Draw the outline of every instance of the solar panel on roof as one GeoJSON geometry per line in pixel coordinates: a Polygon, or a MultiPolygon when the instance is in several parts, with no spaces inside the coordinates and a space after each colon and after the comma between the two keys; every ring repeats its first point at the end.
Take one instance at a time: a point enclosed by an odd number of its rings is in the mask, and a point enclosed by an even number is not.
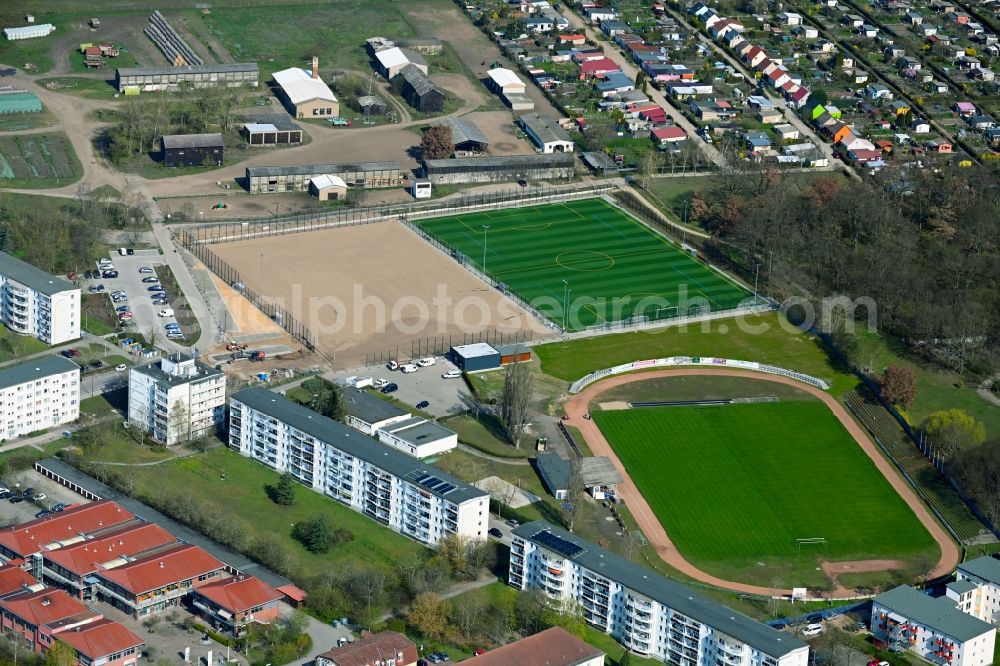
{"type": "Polygon", "coordinates": [[[454,485],[447,483],[443,483],[441,487],[437,490],[443,495],[451,491],[455,489],[454,485]]]}
{"type": "Polygon", "coordinates": [[[532,540],[553,551],[569,558],[573,558],[583,552],[584,548],[576,544],[555,535],[547,531],[541,531],[532,536],[532,540]]]}

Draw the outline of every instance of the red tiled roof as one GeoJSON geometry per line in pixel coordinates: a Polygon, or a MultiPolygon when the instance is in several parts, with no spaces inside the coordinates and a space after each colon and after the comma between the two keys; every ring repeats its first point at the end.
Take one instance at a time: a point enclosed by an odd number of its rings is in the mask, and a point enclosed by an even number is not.
{"type": "Polygon", "coordinates": [[[241,578],[235,577],[200,587],[197,591],[198,594],[210,600],[224,609],[234,614],[246,611],[273,601],[279,600],[282,596],[276,589],[254,577],[250,576],[241,578]]]}
{"type": "Polygon", "coordinates": [[[158,525],[151,523],[146,523],[135,526],[128,526],[103,537],[85,541],[45,553],[44,558],[51,561],[76,574],[81,576],[103,569],[102,564],[121,557],[134,556],[156,547],[176,542],[176,538],[158,525]]]}
{"type": "Polygon", "coordinates": [[[63,591],[51,588],[46,588],[37,592],[27,592],[9,597],[0,601],[0,608],[26,622],[35,626],[39,626],[59,621],[79,615],[84,616],[89,613],[99,620],[101,616],[92,612],[83,604],[63,591]]]}
{"type": "Polygon", "coordinates": [[[650,132],[659,140],[677,140],[686,138],[686,133],[682,128],[674,126],[667,127],[655,128],[650,132]]]}
{"type": "Polygon", "coordinates": [[[22,557],[42,551],[44,547],[59,541],[71,539],[90,532],[120,524],[134,518],[133,514],[114,502],[106,500],[78,506],[26,523],[0,530],[0,545],[4,546],[22,557]]]}
{"type": "Polygon", "coordinates": [[[608,58],[598,58],[600,59],[588,60],[580,64],[580,68],[582,72],[587,73],[614,71],[620,71],[620,67],[612,60],[608,58]]]}
{"type": "Polygon", "coordinates": [[[299,603],[305,601],[307,594],[303,589],[291,584],[281,586],[277,589],[280,593],[292,600],[299,603]]]}
{"type": "Polygon", "coordinates": [[[165,552],[138,559],[126,565],[97,573],[98,576],[119,585],[133,594],[139,594],[159,589],[171,584],[192,579],[222,569],[224,564],[199,547],[185,544],[165,552]]]}
{"type": "MultiPolygon", "coordinates": [[[[403,635],[392,631],[383,631],[337,648],[332,649],[319,655],[317,659],[322,658],[332,661],[337,666],[368,666],[379,660],[390,658],[395,659],[397,664],[411,664],[417,661],[418,656],[415,644],[403,635]],[[399,652],[403,653],[402,659],[396,658],[399,652]]],[[[506,662],[510,664],[519,662],[506,662]]],[[[478,665],[479,656],[476,660],[478,665]]]]}
{"type": "Polygon", "coordinates": [[[592,659],[604,656],[603,652],[559,627],[554,627],[544,631],[485,653],[475,658],[475,666],[506,666],[510,664],[521,666],[570,666],[592,659]]]}
{"type": "Polygon", "coordinates": [[[144,645],[144,640],[119,623],[107,619],[103,619],[70,630],[58,633],[56,638],[67,643],[80,653],[93,661],[125,650],[132,647],[140,647],[144,645]]]}
{"type": "Polygon", "coordinates": [[[577,41],[584,40],[585,36],[582,34],[569,34],[567,35],[559,35],[558,39],[560,42],[573,41],[577,41]]]}
{"type": "Polygon", "coordinates": [[[36,584],[37,580],[31,575],[22,569],[11,564],[0,567],[0,597],[6,596],[16,592],[22,591],[24,587],[36,584]]]}
{"type": "Polygon", "coordinates": [[[851,154],[857,162],[864,162],[876,160],[882,157],[882,150],[877,150],[857,149],[851,151],[851,154]]]}

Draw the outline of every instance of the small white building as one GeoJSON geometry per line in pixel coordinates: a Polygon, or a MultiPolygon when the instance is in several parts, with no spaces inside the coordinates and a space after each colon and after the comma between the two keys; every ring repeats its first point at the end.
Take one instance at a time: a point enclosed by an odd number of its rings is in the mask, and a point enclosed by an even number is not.
{"type": "Polygon", "coordinates": [[[310,180],[309,192],[321,201],[334,201],[342,199],[346,197],[348,188],[347,184],[340,176],[328,174],[324,174],[315,177],[310,180]]]}
{"type": "Polygon", "coordinates": [[[16,334],[32,336],[51,346],[80,338],[81,290],[68,281],[51,275],[7,253],[0,252],[0,321],[16,334]]]}
{"type": "Polygon", "coordinates": [[[871,631],[876,640],[887,645],[890,650],[909,650],[932,663],[950,666],[988,666],[993,663],[996,627],[958,609],[954,600],[946,596],[934,598],[907,585],[903,585],[879,595],[873,601],[871,620],[871,631]]]}
{"type": "Polygon", "coordinates": [[[80,391],[80,366],[61,356],[47,356],[0,370],[0,440],[6,440],[74,421],[79,418],[80,391]]]}
{"type": "Polygon", "coordinates": [[[428,66],[426,60],[419,54],[414,51],[396,47],[375,52],[376,65],[379,72],[387,79],[391,79],[398,75],[405,66],[412,64],[422,71],[425,75],[428,74],[428,66]]]}
{"type": "Polygon", "coordinates": [[[511,70],[504,68],[495,68],[487,71],[486,83],[490,89],[499,94],[524,94],[526,90],[526,84],[511,70]]]}
{"type": "Polygon", "coordinates": [[[560,125],[548,118],[536,113],[517,117],[518,123],[532,141],[542,153],[569,152],[574,151],[574,144],[568,133],[560,125]]]}
{"type": "Polygon", "coordinates": [[[379,441],[394,447],[416,458],[424,458],[442,453],[457,448],[457,434],[435,422],[419,417],[412,417],[406,420],[383,426],[377,430],[377,437],[379,441]]]}
{"type": "Polygon", "coordinates": [[[948,585],[947,593],[959,606],[960,610],[984,621],[994,623],[1000,619],[1000,560],[987,556],[979,558],[957,565],[957,581],[948,585]]]}
{"type": "Polygon", "coordinates": [[[155,363],[131,368],[129,375],[128,420],[150,433],[154,439],[167,445],[190,441],[211,433],[224,422],[226,399],[226,382],[224,373],[200,363],[190,356],[175,353],[155,363]]]}
{"type": "Polygon", "coordinates": [[[410,419],[412,415],[392,403],[369,394],[362,390],[345,386],[343,392],[345,403],[345,417],[344,422],[349,426],[369,436],[374,437],[379,429],[410,419]]]}

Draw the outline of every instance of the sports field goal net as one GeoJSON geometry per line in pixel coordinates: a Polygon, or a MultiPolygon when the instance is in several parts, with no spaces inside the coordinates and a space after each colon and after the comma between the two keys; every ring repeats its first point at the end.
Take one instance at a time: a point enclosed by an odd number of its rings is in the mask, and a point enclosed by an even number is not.
{"type": "Polygon", "coordinates": [[[814,547],[825,548],[827,544],[826,538],[822,537],[813,537],[809,538],[800,538],[796,539],[796,548],[798,552],[801,552],[803,547],[814,547]]]}

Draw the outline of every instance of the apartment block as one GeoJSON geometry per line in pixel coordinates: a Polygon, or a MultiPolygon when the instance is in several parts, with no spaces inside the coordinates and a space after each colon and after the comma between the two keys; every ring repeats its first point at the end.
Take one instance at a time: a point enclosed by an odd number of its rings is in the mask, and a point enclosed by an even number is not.
{"type": "Polygon", "coordinates": [[[13,438],[74,421],[79,418],[80,391],[80,366],[61,356],[47,356],[0,370],[0,440],[13,438]]]}
{"type": "Polygon", "coordinates": [[[957,580],[947,586],[947,595],[955,601],[961,611],[987,622],[994,623],[1000,618],[1000,560],[986,555],[957,565],[957,580]]]}
{"type": "Polygon", "coordinates": [[[16,638],[31,646],[35,652],[44,653],[60,638],[60,634],[102,619],[103,615],[89,608],[63,591],[48,588],[35,591],[28,591],[8,597],[0,601],[0,624],[5,635],[16,638]]]}
{"type": "Polygon", "coordinates": [[[230,635],[237,637],[242,636],[251,623],[271,624],[279,618],[279,602],[283,596],[276,589],[256,578],[241,575],[195,588],[191,594],[190,603],[207,620],[214,626],[222,629],[230,635]]]}
{"type": "Polygon", "coordinates": [[[68,281],[51,275],[7,253],[0,252],[0,321],[15,333],[34,337],[49,345],[60,344],[80,337],[81,290],[68,281]]]}
{"type": "Polygon", "coordinates": [[[508,583],[513,587],[525,590],[540,589],[552,602],[579,605],[586,621],[640,655],[683,666],[807,666],[809,647],[800,640],[766,626],[703,596],[694,590],[543,521],[535,521],[513,529],[508,583]]]}
{"type": "Polygon", "coordinates": [[[225,421],[226,382],[224,373],[200,363],[190,356],[176,353],[148,365],[133,367],[129,373],[129,420],[151,434],[154,439],[168,446],[193,440],[212,433],[225,421]]]}
{"type": "Polygon", "coordinates": [[[133,666],[137,661],[145,645],[143,639],[117,622],[105,619],[101,619],[60,633],[57,638],[71,646],[76,653],[76,661],[79,666],[133,666]]]}
{"type": "Polygon", "coordinates": [[[895,651],[909,650],[931,663],[952,666],[987,666],[993,663],[996,633],[996,627],[958,609],[955,600],[947,596],[934,598],[905,584],[878,595],[873,601],[871,620],[871,632],[877,644],[895,651]]]}
{"type": "Polygon", "coordinates": [[[230,402],[229,447],[280,472],[289,472],[300,482],[401,533],[429,545],[435,545],[445,536],[455,534],[477,539],[485,538],[488,525],[489,498],[487,494],[396,449],[265,389],[247,388],[233,395],[230,402]]]}

